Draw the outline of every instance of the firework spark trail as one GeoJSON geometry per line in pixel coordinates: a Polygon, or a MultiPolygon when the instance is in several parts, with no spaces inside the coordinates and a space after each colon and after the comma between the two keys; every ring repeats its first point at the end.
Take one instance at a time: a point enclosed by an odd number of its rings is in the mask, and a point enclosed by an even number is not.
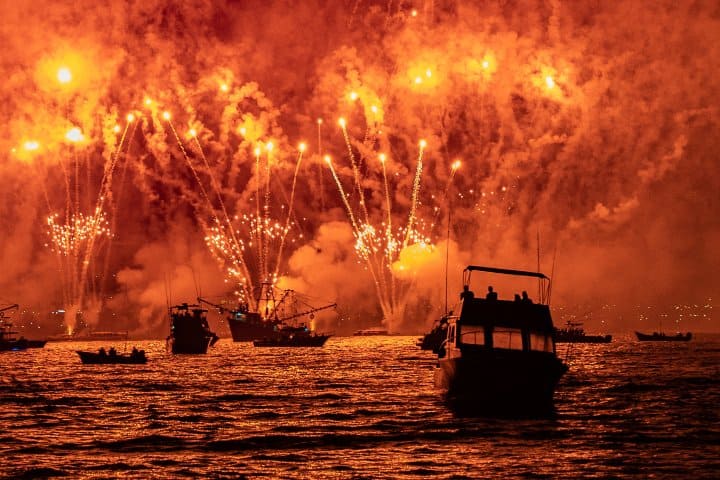
{"type": "MultiPolygon", "coordinates": [[[[263,211],[263,224],[264,229],[267,229],[270,223],[269,213],[270,203],[270,184],[271,158],[273,147],[273,143],[269,143],[266,145],[267,157],[265,172],[266,176],[265,181],[265,187],[263,211]]],[[[275,279],[268,279],[268,272],[269,241],[264,241],[261,253],[261,282],[269,282],[274,283],[275,279]]]]}
{"type": "MultiPolygon", "coordinates": [[[[103,175],[98,196],[95,207],[93,221],[97,223],[104,217],[103,207],[106,199],[110,194],[114,170],[126,139],[130,124],[135,119],[128,116],[126,124],[119,142],[115,150],[110,155],[109,163],[103,170],[103,175]]],[[[87,273],[89,268],[91,257],[94,251],[96,236],[90,236],[83,258],[82,269],[80,276],[80,285],[84,285],[87,279],[87,273]]],[[[81,306],[84,299],[82,294],[78,302],[81,306]]],[[[108,237],[112,238],[110,230],[108,237]]]]}
{"type": "MultiPolygon", "coordinates": [[[[261,181],[260,162],[261,150],[259,146],[254,149],[255,156],[256,172],[256,216],[257,220],[256,227],[256,233],[258,245],[258,251],[262,253],[263,247],[263,241],[260,222],[261,214],[261,202],[260,198],[261,190],[261,181]]],[[[261,276],[262,278],[262,271],[261,276]]]]}
{"type": "Polygon", "coordinates": [[[203,161],[209,177],[210,177],[210,184],[215,192],[223,215],[224,224],[227,225],[226,229],[230,231],[230,235],[232,242],[232,247],[233,257],[232,263],[237,266],[239,264],[244,278],[244,282],[246,290],[244,297],[248,298],[253,296],[248,294],[253,291],[252,279],[245,263],[242,258],[242,252],[244,248],[238,238],[234,228],[232,228],[232,224],[225,205],[219,185],[213,173],[204,150],[195,133],[192,137],[203,161]]]}
{"type": "Polygon", "coordinates": [[[392,311],[393,298],[388,298],[388,294],[384,286],[385,284],[382,263],[379,267],[373,259],[376,249],[373,244],[376,240],[374,229],[369,223],[364,224],[362,228],[359,227],[352,209],[347,199],[347,197],[329,156],[325,156],[325,160],[329,167],[345,207],[356,238],[356,251],[362,260],[364,260],[372,277],[378,300],[382,310],[387,318],[389,317],[388,313],[392,311]]]}
{"type": "Polygon", "coordinates": [[[218,220],[214,207],[200,178],[189,157],[181,139],[180,138],[170,118],[169,114],[165,114],[164,118],[172,131],[178,145],[187,164],[199,186],[202,196],[207,203],[207,207],[213,219],[217,222],[218,220]]]}
{"type": "MultiPolygon", "coordinates": [[[[234,267],[241,266],[245,283],[244,287],[246,292],[252,292],[253,287],[251,278],[244,261],[242,261],[242,245],[238,242],[227,214],[225,214],[225,223],[221,222],[216,213],[216,211],[202,182],[188,155],[186,150],[171,120],[170,115],[166,113],[163,116],[172,130],[173,134],[186,162],[194,177],[201,191],[202,196],[206,202],[206,206],[216,226],[214,231],[215,235],[210,237],[223,252],[231,251],[232,255],[231,260],[234,267]],[[231,238],[232,242],[227,242],[227,234],[225,233],[228,228],[231,232],[231,238]]],[[[208,172],[212,177],[207,160],[203,155],[205,164],[208,166],[208,172]]],[[[240,272],[233,270],[233,276],[238,277],[240,272]]],[[[221,195],[218,190],[216,195],[221,195]]]]}
{"type": "MultiPolygon", "coordinates": [[[[318,175],[320,195],[320,204],[323,211],[325,210],[324,181],[323,174],[323,170],[322,166],[320,162],[317,163],[318,171],[318,175]]],[[[317,151],[319,158],[323,158],[322,130],[322,126],[323,122],[322,118],[317,118],[317,151]]]]}
{"type": "Polygon", "coordinates": [[[345,192],[333,166],[330,156],[326,155],[324,158],[324,160],[328,165],[331,171],[333,177],[337,186],[342,200],[346,208],[347,213],[353,228],[353,232],[358,236],[360,231],[351,207],[348,201],[345,192]]]}
{"type": "Polygon", "coordinates": [[[341,128],[348,151],[355,182],[355,188],[357,189],[359,197],[359,201],[366,223],[370,223],[368,211],[366,207],[364,191],[362,187],[358,165],[353,152],[351,142],[346,127],[346,122],[344,118],[340,118],[338,122],[341,128]]]}
{"type": "MultiPolygon", "coordinates": [[[[448,205],[448,209],[450,207],[448,195],[454,179],[457,172],[461,165],[461,160],[455,160],[451,166],[451,170],[450,175],[443,190],[442,203],[448,205]]],[[[436,228],[441,210],[438,206],[435,210],[433,217],[433,221],[431,225],[431,232],[434,233],[436,228]]]]}
{"type": "Polygon", "coordinates": [[[278,276],[282,254],[287,234],[289,230],[291,216],[293,212],[295,193],[297,178],[305,149],[305,145],[301,144],[299,147],[299,151],[293,176],[290,199],[284,229],[283,229],[277,257],[276,266],[274,271],[273,278],[277,278],[278,276]]]}
{"type": "MultiPolygon", "coordinates": [[[[385,154],[380,154],[378,157],[380,161],[382,169],[387,215],[387,226],[385,234],[387,239],[392,239],[392,212],[390,194],[386,168],[386,158],[385,154]]],[[[391,275],[390,281],[391,285],[391,297],[395,299],[396,289],[395,277],[391,275]]],[[[389,265],[392,265],[392,251],[389,244],[385,250],[386,257],[389,265]]]]}
{"type": "MultiPolygon", "coordinates": [[[[127,159],[129,155],[131,144],[131,140],[135,138],[138,126],[140,122],[135,120],[135,116],[129,113],[126,118],[127,122],[120,142],[121,146],[125,140],[125,136],[129,125],[132,124],[132,129],[128,138],[128,144],[124,156],[126,160],[123,166],[117,195],[111,195],[108,197],[110,202],[111,220],[110,231],[113,232],[117,231],[118,207],[121,201],[124,190],[129,162],[127,159]]],[[[109,276],[111,253],[113,242],[108,242],[105,254],[102,279],[101,291],[105,291],[105,284],[106,280],[109,276]]],[[[118,148],[118,154],[122,154],[122,150],[118,148]]]]}
{"type": "Polygon", "coordinates": [[[418,156],[416,173],[414,178],[410,209],[406,234],[403,243],[403,249],[407,247],[412,232],[414,227],[418,197],[420,186],[420,180],[423,167],[423,163],[422,163],[424,151],[426,144],[425,140],[420,140],[420,148],[418,156]]]}

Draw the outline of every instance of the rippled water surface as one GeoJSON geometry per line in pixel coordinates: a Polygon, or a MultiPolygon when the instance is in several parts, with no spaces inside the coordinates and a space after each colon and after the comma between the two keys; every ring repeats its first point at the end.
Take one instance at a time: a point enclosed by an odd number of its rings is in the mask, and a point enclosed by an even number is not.
{"type": "Polygon", "coordinates": [[[98,349],[103,343],[50,343],[43,349],[0,353],[0,472],[9,478],[60,476],[102,478],[254,477],[313,478],[409,478],[425,476],[440,478],[568,477],[717,478],[720,471],[720,337],[699,338],[688,343],[642,343],[626,340],[604,345],[574,345],[569,356],[570,368],[556,392],[556,413],[552,418],[532,419],[465,418],[452,413],[433,386],[434,356],[416,349],[414,337],[332,337],[322,349],[263,349],[223,339],[206,356],[175,356],[164,353],[164,342],[137,342],[149,355],[148,365],[82,365],[74,349],[98,349]]]}

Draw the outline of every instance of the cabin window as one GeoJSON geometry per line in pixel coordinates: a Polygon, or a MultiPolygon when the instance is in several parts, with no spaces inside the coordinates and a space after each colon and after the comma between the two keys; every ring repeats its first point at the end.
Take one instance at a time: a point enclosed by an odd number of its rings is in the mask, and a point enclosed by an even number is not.
{"type": "Polygon", "coordinates": [[[553,352],[553,344],[551,336],[535,333],[530,333],[530,349],[534,351],[553,352]]]}
{"type": "Polygon", "coordinates": [[[521,330],[501,327],[496,327],[493,331],[493,344],[494,348],[498,348],[518,350],[522,350],[523,346],[521,330]]]}
{"type": "Polygon", "coordinates": [[[456,326],[452,325],[449,327],[448,334],[448,343],[454,343],[455,339],[455,327],[456,326]]]}
{"type": "Polygon", "coordinates": [[[478,326],[463,325],[460,330],[460,343],[465,344],[484,345],[484,327],[478,326]]]}

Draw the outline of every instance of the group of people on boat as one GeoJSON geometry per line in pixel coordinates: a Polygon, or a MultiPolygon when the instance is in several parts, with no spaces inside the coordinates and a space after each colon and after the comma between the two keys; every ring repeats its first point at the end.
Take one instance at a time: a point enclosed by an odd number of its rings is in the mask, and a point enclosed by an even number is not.
{"type": "MultiPolygon", "coordinates": [[[[111,357],[113,358],[118,356],[116,349],[112,346],[107,352],[103,346],[98,350],[98,354],[102,357],[111,357]]],[[[134,346],[130,354],[130,358],[135,359],[141,359],[145,357],[145,350],[139,350],[134,346]]]]}
{"type": "MultiPolygon", "coordinates": [[[[522,291],[522,294],[514,294],[514,301],[517,302],[532,304],[533,302],[529,297],[527,291],[522,291]]],[[[475,295],[473,291],[469,289],[469,285],[464,285],[463,290],[460,295],[460,298],[464,300],[468,299],[473,299],[475,295]]],[[[488,291],[485,298],[488,300],[498,300],[498,295],[492,286],[488,286],[488,291]]]]}

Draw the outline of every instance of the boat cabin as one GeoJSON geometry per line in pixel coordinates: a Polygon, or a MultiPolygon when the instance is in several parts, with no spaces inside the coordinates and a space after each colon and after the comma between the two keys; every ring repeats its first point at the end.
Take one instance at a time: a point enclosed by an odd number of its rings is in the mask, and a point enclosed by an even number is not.
{"type": "Polygon", "coordinates": [[[477,347],[554,353],[553,330],[548,305],[533,304],[525,305],[510,301],[474,298],[464,300],[460,317],[450,317],[447,340],[448,347],[477,347]]]}
{"type": "MultiPolygon", "coordinates": [[[[459,316],[449,316],[445,351],[448,356],[459,356],[461,350],[470,351],[500,349],[504,350],[555,354],[554,329],[549,307],[543,303],[533,303],[529,301],[503,300],[492,298],[477,298],[473,295],[463,295],[461,312],[459,316]]],[[[546,277],[540,273],[482,267],[470,266],[465,270],[465,286],[469,287],[470,272],[477,270],[535,277],[545,281],[546,277]]],[[[464,292],[470,292],[467,287],[464,292]]]]}

